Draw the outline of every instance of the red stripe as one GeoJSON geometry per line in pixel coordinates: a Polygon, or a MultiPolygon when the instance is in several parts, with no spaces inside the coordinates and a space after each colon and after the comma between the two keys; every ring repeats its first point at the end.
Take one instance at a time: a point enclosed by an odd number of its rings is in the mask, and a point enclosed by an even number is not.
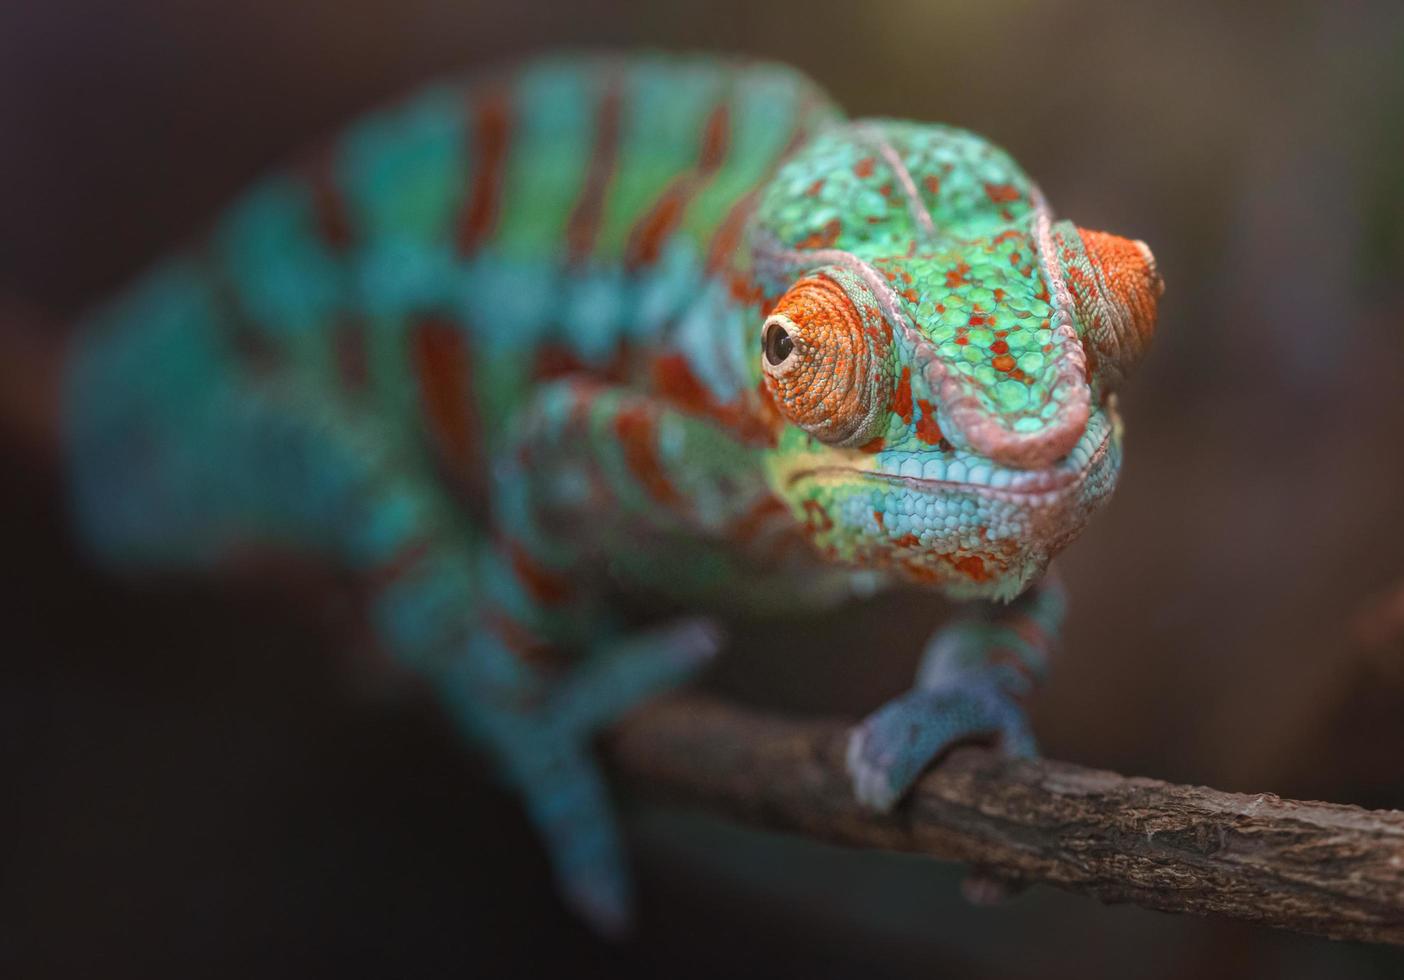
{"type": "Polygon", "coordinates": [[[411,357],[429,434],[442,466],[453,481],[474,501],[486,501],[487,495],[478,416],[472,388],[473,360],[468,341],[463,330],[452,322],[435,317],[425,317],[410,328],[411,357]]]}
{"type": "Polygon", "coordinates": [[[676,229],[689,203],[721,165],[728,149],[730,130],[728,103],[722,102],[709,114],[704,127],[698,161],[694,169],[673,181],[632,230],[625,260],[626,267],[633,269],[656,262],[667,239],[676,229]]]}
{"type": "MultiPolygon", "coordinates": [[[[809,131],[803,123],[794,130],[789,140],[756,188],[739,198],[718,227],[709,245],[706,269],[709,274],[714,274],[727,268],[740,241],[746,222],[757,205],[760,192],[782,163],[802,146],[809,136],[809,131]]],[[[809,112],[810,107],[806,106],[800,113],[801,119],[809,112]]]]}
{"type": "Polygon", "coordinates": [[[314,217],[320,236],[327,245],[338,251],[346,249],[352,242],[351,222],[335,176],[335,148],[330,146],[316,153],[311,164],[309,178],[312,193],[314,217]]]}
{"type": "Polygon", "coordinates": [[[622,126],[623,78],[616,74],[606,82],[596,114],[596,136],[581,193],[573,209],[566,229],[567,255],[570,262],[578,263],[587,258],[593,249],[603,213],[606,194],[615,169],[622,126]]]}
{"type": "Polygon", "coordinates": [[[473,101],[472,147],[475,162],[473,182],[458,230],[457,246],[461,254],[471,254],[492,234],[497,222],[505,164],[510,136],[510,102],[507,88],[499,83],[477,93],[473,101]]]}
{"type": "Polygon", "coordinates": [[[679,506],[683,501],[667,476],[657,452],[657,436],[655,420],[647,409],[641,406],[620,410],[614,421],[614,430],[623,448],[625,463],[650,497],[660,503],[670,506],[679,506]]]}
{"type": "Polygon", "coordinates": [[[522,547],[514,542],[508,542],[507,547],[514,572],[522,584],[537,601],[544,605],[558,605],[566,601],[574,592],[569,578],[543,566],[522,547]]]}
{"type": "Polygon", "coordinates": [[[626,268],[633,269],[653,264],[658,260],[663,245],[676,228],[688,201],[694,193],[694,181],[687,178],[681,178],[666,189],[663,194],[631,231],[630,241],[625,258],[626,268]]]}
{"type": "Polygon", "coordinates": [[[697,168],[700,174],[709,176],[722,166],[729,148],[730,130],[730,112],[728,103],[723,100],[709,115],[704,127],[701,152],[697,168]]]}
{"type": "Polygon", "coordinates": [[[731,208],[713,235],[709,244],[706,270],[709,275],[717,274],[729,267],[734,254],[739,246],[746,223],[758,204],[760,189],[755,189],[742,196],[731,208]]]}

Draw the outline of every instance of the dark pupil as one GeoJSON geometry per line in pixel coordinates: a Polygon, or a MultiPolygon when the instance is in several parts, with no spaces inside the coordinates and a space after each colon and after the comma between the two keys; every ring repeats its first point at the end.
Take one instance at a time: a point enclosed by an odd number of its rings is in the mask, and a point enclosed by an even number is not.
{"type": "Polygon", "coordinates": [[[777,323],[772,323],[767,328],[764,339],[764,350],[767,361],[774,366],[781,364],[793,351],[794,343],[787,331],[777,323]]]}

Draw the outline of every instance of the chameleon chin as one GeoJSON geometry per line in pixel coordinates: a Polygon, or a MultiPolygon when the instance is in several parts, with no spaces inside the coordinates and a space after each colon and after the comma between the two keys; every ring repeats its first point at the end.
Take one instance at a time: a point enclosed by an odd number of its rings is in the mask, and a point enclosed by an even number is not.
{"type": "Polygon", "coordinates": [[[544,839],[566,898],[601,931],[620,930],[629,918],[629,880],[609,801],[587,745],[593,733],[639,701],[693,676],[721,646],[721,631],[706,617],[628,633],[609,604],[620,589],[644,589],[704,609],[778,604],[790,613],[874,587],[911,582],[972,602],[929,643],[915,687],[854,728],[848,757],[856,796],[875,809],[892,808],[924,767],[956,739],[995,735],[1010,753],[1035,751],[1021,701],[1043,673],[1065,609],[1046,568],[1114,489],[1121,458],[1121,429],[1111,396],[1132,374],[1153,332],[1162,282],[1146,245],[1058,220],[1034,184],[1004,152],[974,134],[942,125],[846,118],[812,82],[783,66],[661,56],[549,59],[429,89],[367,118],[235,201],[205,240],[167,259],[91,316],[66,378],[66,441],[75,518],[92,556],[119,568],[210,568],[252,539],[315,551],[366,581],[371,620],[389,654],[430,680],[467,739],[494,757],[544,839]]]}

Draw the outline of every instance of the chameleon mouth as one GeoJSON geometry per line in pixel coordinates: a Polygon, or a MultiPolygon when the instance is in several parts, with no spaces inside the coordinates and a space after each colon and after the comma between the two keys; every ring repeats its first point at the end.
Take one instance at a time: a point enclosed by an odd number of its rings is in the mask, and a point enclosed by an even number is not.
{"type": "Polygon", "coordinates": [[[1082,484],[1103,465],[1111,449],[1120,424],[1113,407],[1094,412],[1083,435],[1068,454],[1049,467],[1036,470],[1023,470],[1001,466],[982,457],[959,454],[950,458],[922,458],[922,454],[908,454],[886,461],[879,456],[879,466],[886,462],[888,467],[871,470],[829,465],[800,470],[790,474],[787,483],[792,485],[806,479],[822,479],[826,477],[859,478],[896,485],[924,493],[961,491],[992,499],[1029,501],[1039,498],[1058,498],[1082,484]]]}

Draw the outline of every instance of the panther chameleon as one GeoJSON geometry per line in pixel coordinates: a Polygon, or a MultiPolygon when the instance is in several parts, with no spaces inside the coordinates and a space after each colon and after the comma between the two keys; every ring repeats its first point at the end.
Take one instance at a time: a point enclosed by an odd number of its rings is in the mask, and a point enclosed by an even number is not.
{"type": "Polygon", "coordinates": [[[268,541],[320,555],[362,582],[377,639],[394,659],[429,682],[464,735],[494,758],[545,842],[565,898],[602,931],[623,927],[631,907],[622,847],[589,739],[632,706],[693,676],[723,643],[716,617],[738,610],[795,615],[904,583],[972,602],[929,643],[914,688],[855,727],[847,756],[857,797],[877,810],[891,809],[924,768],[955,740],[991,736],[1012,754],[1035,751],[1022,703],[1042,673],[1065,612],[1046,568],[1111,494],[1121,462],[1121,427],[1113,399],[1152,336],[1162,284],[1146,245],[1055,219],[1037,187],[1002,150],[960,128],[883,119],[848,120],[812,81],[786,67],[714,57],[556,56],[435,86],[372,114],[247,192],[200,237],[91,314],[66,374],[65,435],[79,533],[97,558],[124,569],[212,569],[249,546],[268,541]],[[620,596],[659,598],[698,615],[640,627],[621,613],[620,596]]]}

